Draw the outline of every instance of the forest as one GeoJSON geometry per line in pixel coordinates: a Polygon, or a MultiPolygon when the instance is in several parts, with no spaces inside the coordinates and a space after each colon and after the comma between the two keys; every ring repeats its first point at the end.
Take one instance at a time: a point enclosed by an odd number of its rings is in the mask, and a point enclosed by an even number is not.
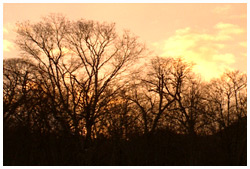
{"type": "Polygon", "coordinates": [[[102,23],[95,21],[83,19],[72,21],[61,15],[49,15],[34,23],[29,21],[17,23],[16,28],[17,37],[15,42],[19,48],[20,56],[3,60],[3,164],[9,166],[43,165],[72,166],[80,165],[97,166],[113,165],[117,166],[158,165],[163,166],[207,165],[211,166],[218,165],[247,165],[247,75],[237,70],[228,70],[219,78],[215,78],[209,81],[202,80],[200,76],[192,71],[193,64],[187,62],[182,58],[152,56],[145,44],[141,43],[138,37],[129,31],[118,32],[114,23],[102,23]]]}

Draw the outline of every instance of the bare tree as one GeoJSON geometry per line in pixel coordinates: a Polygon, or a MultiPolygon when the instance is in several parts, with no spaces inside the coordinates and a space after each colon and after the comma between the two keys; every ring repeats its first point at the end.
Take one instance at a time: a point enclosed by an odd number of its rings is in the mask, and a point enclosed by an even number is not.
{"type": "MultiPolygon", "coordinates": [[[[32,90],[32,80],[34,77],[32,70],[34,70],[34,65],[33,65],[26,60],[20,59],[7,59],[9,60],[4,60],[3,65],[4,65],[3,70],[3,99],[4,117],[4,121],[5,123],[9,120],[11,119],[15,121],[19,121],[21,123],[29,123],[29,120],[23,118],[29,118],[30,116],[31,115],[27,115],[27,111],[25,111],[31,107],[27,107],[27,101],[28,103],[31,99],[32,95],[34,94],[32,90]]],[[[16,123],[14,122],[12,121],[12,123],[16,123]]]]}
{"type": "Polygon", "coordinates": [[[66,128],[73,128],[76,134],[85,130],[87,140],[91,139],[92,128],[105,106],[111,99],[115,92],[120,89],[121,85],[120,81],[125,73],[126,69],[140,56],[144,48],[141,44],[137,42],[137,38],[132,36],[126,31],[121,37],[116,33],[114,24],[101,23],[92,21],[79,20],[74,22],[68,21],[64,16],[53,15],[44,18],[41,22],[33,24],[25,22],[18,25],[18,38],[17,43],[24,55],[29,56],[36,60],[40,68],[44,73],[43,79],[49,79],[48,82],[44,82],[45,89],[52,101],[55,117],[58,117],[66,126],[66,128]],[[111,93],[107,94],[105,90],[116,81],[116,89],[111,93]],[[82,130],[78,123],[84,119],[84,127],[82,130]]]}
{"type": "Polygon", "coordinates": [[[149,70],[146,77],[140,77],[140,83],[135,83],[133,89],[130,94],[129,99],[135,103],[139,110],[143,119],[144,133],[153,132],[159,127],[159,121],[161,125],[168,123],[164,117],[169,116],[168,119],[172,118],[174,117],[170,117],[169,110],[173,107],[173,104],[181,103],[183,86],[185,82],[184,81],[191,69],[191,65],[186,64],[180,59],[163,58],[157,57],[153,59],[152,58],[149,70]]]}
{"type": "Polygon", "coordinates": [[[166,118],[170,118],[168,120],[173,122],[172,126],[178,127],[181,133],[186,133],[192,136],[196,135],[198,133],[202,134],[200,133],[204,132],[204,127],[207,123],[205,119],[205,106],[203,96],[203,89],[202,89],[204,85],[198,80],[197,79],[193,79],[194,77],[190,75],[189,76],[189,77],[185,79],[185,85],[183,82],[181,92],[178,96],[175,105],[174,103],[171,110],[169,113],[166,118]]]}
{"type": "Polygon", "coordinates": [[[77,129],[75,120],[76,119],[72,117],[76,115],[75,107],[70,107],[70,88],[72,90],[72,83],[74,83],[72,79],[72,73],[76,71],[80,65],[76,62],[74,64],[74,58],[66,59],[67,54],[67,50],[65,47],[66,43],[65,38],[68,28],[69,21],[65,17],[58,15],[53,15],[43,18],[42,22],[35,23],[25,22],[17,24],[17,31],[18,35],[16,41],[24,57],[30,57],[38,66],[40,70],[39,80],[41,89],[45,92],[48,97],[49,102],[52,110],[53,116],[62,124],[64,132],[70,132],[71,125],[76,131],[77,129]],[[73,120],[73,123],[69,122],[73,120]]]}
{"type": "Polygon", "coordinates": [[[211,121],[214,125],[213,126],[215,131],[221,130],[238,120],[247,115],[246,108],[246,99],[247,101],[246,88],[247,84],[246,79],[246,74],[242,73],[238,71],[228,71],[223,74],[221,78],[212,80],[207,86],[206,99],[209,102],[207,111],[211,117],[211,121]]]}
{"type": "Polygon", "coordinates": [[[34,63],[28,60],[19,58],[17,59],[10,59],[4,60],[4,91],[3,95],[4,111],[4,126],[9,128],[13,127],[25,127],[31,132],[35,131],[40,132],[50,132],[50,126],[49,121],[51,122],[48,117],[49,113],[48,106],[45,105],[48,101],[45,94],[39,87],[39,81],[37,81],[39,74],[39,70],[34,63]]]}
{"type": "MultiPolygon", "coordinates": [[[[86,123],[87,139],[90,139],[92,127],[103,109],[115,93],[119,88],[108,94],[104,92],[112,82],[122,76],[122,74],[135,59],[138,58],[143,50],[143,46],[137,42],[137,39],[126,32],[120,37],[116,34],[114,24],[99,23],[97,22],[80,20],[72,24],[71,31],[68,37],[69,47],[80,59],[83,66],[80,70],[81,74],[78,76],[81,82],[84,95],[84,99],[81,103],[83,107],[81,114],[86,123]]],[[[116,84],[119,84],[118,80],[116,84]]]]}

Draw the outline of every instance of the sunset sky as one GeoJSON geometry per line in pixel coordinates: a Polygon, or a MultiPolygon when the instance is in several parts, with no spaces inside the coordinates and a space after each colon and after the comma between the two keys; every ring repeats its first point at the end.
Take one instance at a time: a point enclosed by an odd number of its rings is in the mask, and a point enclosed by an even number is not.
{"type": "Polygon", "coordinates": [[[247,73],[247,4],[225,4],[215,3],[205,4],[207,3],[197,4],[192,3],[186,4],[180,3],[178,4],[168,3],[160,4],[148,4],[144,3],[136,4],[60,4],[9,4],[5,3],[3,6],[3,45],[4,58],[14,57],[18,56],[18,52],[13,42],[16,36],[13,30],[17,22],[29,20],[33,22],[39,21],[41,17],[53,13],[61,13],[71,20],[83,18],[89,20],[112,22],[116,23],[117,31],[127,29],[139,37],[140,41],[145,42],[150,51],[157,55],[164,57],[183,57],[184,59],[195,63],[194,70],[196,73],[200,73],[205,80],[220,76],[225,69],[238,69],[247,73]]]}

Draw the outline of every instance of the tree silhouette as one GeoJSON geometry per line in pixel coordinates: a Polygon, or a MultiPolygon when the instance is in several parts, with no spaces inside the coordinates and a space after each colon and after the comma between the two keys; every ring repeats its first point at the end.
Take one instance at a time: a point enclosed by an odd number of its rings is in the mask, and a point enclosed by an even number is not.
{"type": "Polygon", "coordinates": [[[73,22],[68,21],[64,16],[52,15],[45,18],[39,23],[32,24],[25,22],[18,25],[18,38],[17,43],[24,55],[30,56],[34,59],[45,74],[44,78],[49,79],[49,83],[46,83],[46,91],[50,97],[54,110],[55,116],[65,125],[67,129],[73,128],[77,134],[85,130],[87,140],[91,140],[92,127],[96,123],[96,119],[102,114],[105,107],[120,86],[118,85],[116,90],[111,93],[105,92],[110,84],[114,81],[119,79],[131,63],[139,57],[143,50],[143,45],[137,42],[136,38],[132,36],[127,31],[120,37],[115,31],[115,25],[90,21],[80,20],[73,22]],[[84,120],[84,130],[79,126],[79,122],[84,120]]]}
{"type": "Polygon", "coordinates": [[[207,86],[207,90],[205,98],[211,104],[207,104],[208,109],[207,113],[210,114],[211,120],[210,124],[214,124],[215,130],[221,130],[228,126],[232,123],[238,120],[247,115],[246,112],[246,101],[247,97],[246,92],[246,74],[241,73],[238,71],[229,71],[224,73],[220,79],[215,79],[210,82],[207,86]]]}
{"type": "Polygon", "coordinates": [[[151,56],[137,38],[127,30],[119,34],[115,29],[115,23],[103,23],[81,19],[72,22],[62,15],[51,14],[35,24],[28,21],[17,24],[17,37],[16,42],[19,47],[22,58],[4,59],[3,64],[3,111],[4,133],[4,165],[11,165],[246,165],[246,155],[247,139],[246,135],[247,99],[247,75],[238,71],[227,71],[220,77],[207,82],[203,81],[192,71],[193,65],[180,58],[163,57],[151,56]]]}

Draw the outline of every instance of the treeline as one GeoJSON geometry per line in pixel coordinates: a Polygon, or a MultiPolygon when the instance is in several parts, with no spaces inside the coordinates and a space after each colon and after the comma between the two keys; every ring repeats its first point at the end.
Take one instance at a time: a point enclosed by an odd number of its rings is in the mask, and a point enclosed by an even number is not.
{"type": "MultiPolygon", "coordinates": [[[[126,30],[121,34],[117,33],[114,24],[102,23],[84,20],[70,21],[61,15],[51,15],[36,23],[24,22],[17,24],[17,36],[16,43],[22,52],[23,58],[4,59],[3,64],[3,112],[4,134],[4,157],[11,159],[6,153],[13,143],[6,138],[17,138],[18,134],[26,133],[28,142],[34,144],[41,144],[43,148],[50,148],[54,153],[60,151],[75,152],[88,151],[94,146],[101,150],[98,144],[103,145],[97,140],[113,140],[111,149],[124,144],[128,146],[129,142],[141,138],[151,139],[161,131],[166,131],[173,134],[177,137],[183,137],[193,144],[198,136],[208,137],[219,133],[233,124],[240,122],[247,116],[247,75],[238,71],[227,71],[220,78],[205,82],[192,72],[192,65],[180,59],[155,57],[148,57],[146,47],[133,35],[126,30]],[[68,150],[56,149],[60,137],[67,137],[76,147],[72,147],[68,150]]],[[[44,163],[40,161],[33,165],[52,165],[56,163],[44,163]]],[[[79,163],[78,162],[65,164],[96,165],[91,163],[79,163]]],[[[7,165],[13,165],[13,161],[5,160],[7,165]]],[[[29,146],[28,150],[32,151],[32,145],[29,146]]],[[[72,155],[77,159],[78,155],[72,155]]]]}

